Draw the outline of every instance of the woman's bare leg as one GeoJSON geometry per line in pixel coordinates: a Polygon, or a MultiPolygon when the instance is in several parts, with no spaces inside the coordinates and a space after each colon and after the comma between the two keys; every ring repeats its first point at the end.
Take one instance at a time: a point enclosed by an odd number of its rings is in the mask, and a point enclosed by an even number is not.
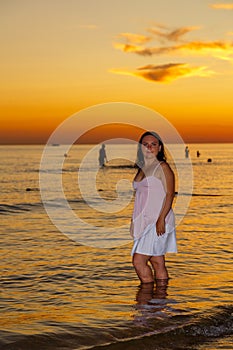
{"type": "Polygon", "coordinates": [[[137,274],[139,278],[142,283],[149,283],[154,282],[154,279],[151,267],[148,264],[148,262],[151,257],[149,256],[137,253],[136,252],[133,256],[133,265],[137,274]]]}
{"type": "Polygon", "coordinates": [[[162,256],[153,256],[149,259],[151,263],[155,273],[155,279],[167,279],[169,278],[167,269],[165,265],[165,259],[164,255],[162,256]]]}

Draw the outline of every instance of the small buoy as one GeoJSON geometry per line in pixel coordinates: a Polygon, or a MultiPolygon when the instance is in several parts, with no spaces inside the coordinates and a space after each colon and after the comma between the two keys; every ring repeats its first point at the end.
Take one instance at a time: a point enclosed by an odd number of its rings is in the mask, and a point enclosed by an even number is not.
{"type": "Polygon", "coordinates": [[[208,158],[207,162],[212,162],[212,159],[210,158],[208,158]]]}

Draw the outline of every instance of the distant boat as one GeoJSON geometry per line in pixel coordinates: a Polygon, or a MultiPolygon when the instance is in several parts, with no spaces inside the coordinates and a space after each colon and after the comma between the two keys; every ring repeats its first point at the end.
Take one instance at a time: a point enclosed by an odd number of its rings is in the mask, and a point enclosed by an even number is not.
{"type": "Polygon", "coordinates": [[[60,146],[60,144],[54,143],[53,142],[52,146],[60,146]]]}

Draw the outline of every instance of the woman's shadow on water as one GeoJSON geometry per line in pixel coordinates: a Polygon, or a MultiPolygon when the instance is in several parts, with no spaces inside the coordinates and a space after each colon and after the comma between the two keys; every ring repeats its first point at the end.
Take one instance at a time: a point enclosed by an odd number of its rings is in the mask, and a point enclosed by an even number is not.
{"type": "Polygon", "coordinates": [[[168,299],[167,301],[168,291],[168,280],[157,280],[156,283],[145,283],[140,285],[137,291],[136,296],[136,303],[135,308],[139,311],[135,316],[135,321],[141,324],[145,322],[147,323],[148,319],[154,318],[163,318],[163,319],[167,317],[167,307],[168,299]]]}

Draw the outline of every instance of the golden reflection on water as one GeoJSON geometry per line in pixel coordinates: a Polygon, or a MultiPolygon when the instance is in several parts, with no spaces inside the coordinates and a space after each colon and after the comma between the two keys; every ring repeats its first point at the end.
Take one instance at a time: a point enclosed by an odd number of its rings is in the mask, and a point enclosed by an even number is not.
{"type": "MultiPolygon", "coordinates": [[[[154,298],[159,299],[158,290],[144,292],[138,288],[139,283],[131,266],[130,245],[110,250],[90,248],[73,243],[68,239],[57,233],[56,245],[54,241],[54,234],[40,233],[40,240],[36,245],[32,244],[33,236],[38,238],[39,234],[35,231],[30,233],[21,240],[17,233],[11,235],[11,246],[3,250],[4,256],[2,267],[4,278],[6,282],[3,295],[8,300],[12,300],[12,309],[8,311],[10,316],[4,319],[4,326],[8,329],[15,329],[26,328],[29,333],[30,324],[51,322],[96,325],[104,320],[110,323],[119,320],[131,321],[134,313],[139,311],[133,311],[132,307],[154,298]],[[11,279],[13,271],[15,278],[11,279]]],[[[190,239],[190,234],[184,234],[182,230],[178,232],[180,243],[180,254],[167,256],[167,263],[171,278],[163,296],[174,302],[178,310],[199,310],[219,304],[223,301],[230,302],[230,282],[233,276],[230,261],[227,261],[221,253],[216,251],[216,246],[210,235],[195,234],[195,239],[190,239]]],[[[221,249],[221,242],[227,245],[230,237],[221,234],[218,238],[218,249],[221,249]]]]}
{"type": "MultiPolygon", "coordinates": [[[[132,244],[110,249],[98,249],[80,245],[72,241],[56,229],[40,205],[39,191],[25,192],[25,171],[20,179],[16,179],[11,188],[17,188],[17,192],[12,194],[11,189],[5,199],[6,203],[21,204],[22,210],[12,214],[2,215],[1,220],[3,231],[0,237],[2,250],[1,272],[4,288],[2,294],[2,305],[4,312],[0,316],[3,328],[29,334],[42,331],[53,331],[53,324],[61,325],[65,323],[78,326],[83,325],[94,327],[105,325],[112,327],[122,323],[131,322],[143,312],[138,306],[162,298],[167,302],[159,305],[161,313],[177,315],[203,311],[214,306],[232,303],[232,253],[233,249],[232,234],[232,197],[230,193],[230,172],[228,167],[223,181],[218,172],[220,168],[216,165],[197,164],[194,168],[195,181],[194,192],[198,196],[193,196],[186,216],[177,229],[178,254],[167,255],[167,264],[171,279],[164,293],[155,289],[145,291],[139,288],[139,282],[132,266],[130,254],[132,244]],[[27,207],[28,204],[35,204],[35,207],[27,207]]],[[[132,202],[121,214],[120,223],[131,219],[132,202]]],[[[34,171],[30,176],[31,186],[36,188],[38,184],[38,172],[34,171]]],[[[76,191],[69,191],[69,178],[67,174],[66,189],[68,198],[76,199],[76,191]]],[[[72,204],[79,214],[84,210],[81,204],[72,204]]],[[[115,225],[118,219],[114,218],[108,225],[115,225]]]]}

